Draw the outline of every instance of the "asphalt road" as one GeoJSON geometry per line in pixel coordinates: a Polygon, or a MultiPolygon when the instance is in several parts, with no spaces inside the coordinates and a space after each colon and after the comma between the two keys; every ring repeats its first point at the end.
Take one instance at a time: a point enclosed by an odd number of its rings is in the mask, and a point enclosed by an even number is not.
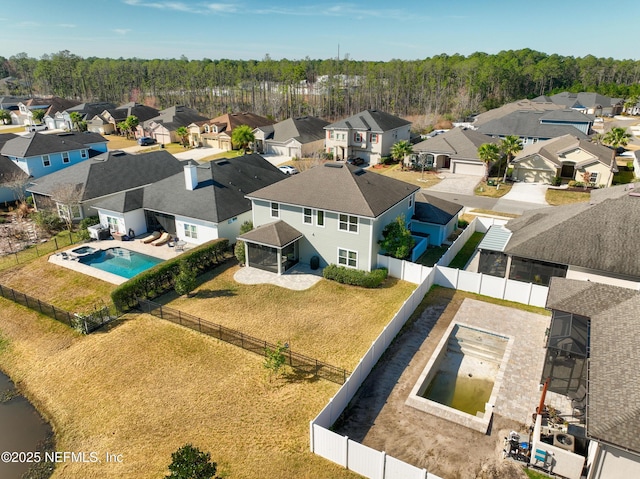
{"type": "Polygon", "coordinates": [[[550,207],[539,204],[523,202],[519,201],[507,200],[500,198],[490,198],[471,195],[462,195],[455,193],[433,191],[429,189],[424,191],[433,196],[446,200],[458,203],[470,208],[483,209],[504,213],[521,215],[526,211],[550,207]]]}

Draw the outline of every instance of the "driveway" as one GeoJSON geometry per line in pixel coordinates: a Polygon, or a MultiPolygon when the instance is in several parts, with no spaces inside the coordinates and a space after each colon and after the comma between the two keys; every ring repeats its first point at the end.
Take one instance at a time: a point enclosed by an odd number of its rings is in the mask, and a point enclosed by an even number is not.
{"type": "Polygon", "coordinates": [[[548,186],[549,185],[534,183],[513,183],[511,191],[502,197],[501,199],[515,201],[545,205],[549,205],[546,201],[545,196],[548,186]]]}
{"type": "Polygon", "coordinates": [[[454,193],[462,195],[474,195],[474,191],[477,184],[481,181],[481,177],[468,175],[454,174],[447,172],[440,172],[437,177],[443,178],[441,182],[434,186],[426,189],[427,192],[437,192],[454,193]]]}
{"type": "Polygon", "coordinates": [[[287,156],[268,154],[261,154],[261,155],[265,160],[269,161],[272,165],[277,166],[281,165],[286,162],[291,161],[291,157],[287,156]]]}

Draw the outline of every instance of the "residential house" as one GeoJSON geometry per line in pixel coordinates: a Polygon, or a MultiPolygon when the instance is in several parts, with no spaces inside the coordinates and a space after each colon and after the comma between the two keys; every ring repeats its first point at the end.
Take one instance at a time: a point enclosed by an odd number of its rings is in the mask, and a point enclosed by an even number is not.
{"type": "Polygon", "coordinates": [[[355,115],[323,127],[326,131],[326,153],[333,155],[333,160],[346,160],[350,158],[362,158],[371,165],[379,163],[382,157],[390,155],[391,149],[394,144],[402,140],[409,141],[411,123],[403,119],[378,110],[365,110],[355,115]]]}
{"type": "Polygon", "coordinates": [[[91,103],[82,103],[53,114],[48,113],[43,120],[49,129],[60,128],[71,130],[76,128],[71,118],[71,113],[77,113],[80,117],[80,121],[88,121],[96,115],[108,108],[115,108],[114,104],[107,102],[95,102],[91,103]]]}
{"type": "Polygon", "coordinates": [[[546,307],[552,311],[543,376],[543,381],[550,377],[549,390],[568,395],[583,389],[585,395],[574,405],[578,408],[575,412],[584,416],[586,437],[589,441],[587,456],[587,479],[610,479],[640,477],[640,390],[637,386],[640,382],[638,337],[640,337],[640,324],[637,313],[640,309],[640,294],[637,290],[586,281],[552,278],[546,307]]]}
{"type": "Polygon", "coordinates": [[[36,209],[56,209],[61,217],[67,217],[71,212],[73,221],[77,221],[88,216],[96,215],[93,205],[106,200],[121,192],[128,192],[153,183],[183,171],[183,163],[165,150],[159,150],[142,154],[131,154],[120,151],[110,151],[93,157],[87,160],[51,174],[35,179],[27,190],[32,193],[36,209]]]}
{"type": "Polygon", "coordinates": [[[180,172],[138,189],[122,191],[95,204],[102,225],[109,226],[112,232],[128,233],[131,229],[137,234],[148,231],[162,230],[190,244],[200,244],[218,238],[228,238],[233,242],[238,235],[242,224],[251,220],[251,203],[245,196],[258,189],[283,180],[288,177],[259,155],[254,154],[230,159],[223,159],[201,165],[188,161],[180,172]]]}
{"type": "Polygon", "coordinates": [[[415,194],[415,207],[413,217],[412,215],[410,229],[413,235],[428,236],[428,244],[431,246],[441,246],[458,227],[458,223],[459,215],[463,208],[463,206],[459,204],[441,199],[420,191],[415,194]]]}
{"type": "Polygon", "coordinates": [[[246,125],[253,129],[273,124],[273,121],[261,116],[251,113],[234,113],[232,114],[226,114],[210,119],[194,122],[189,125],[189,141],[192,146],[203,146],[216,148],[228,151],[233,150],[232,139],[232,133],[235,128],[242,125],[246,125]]]}
{"type": "Polygon", "coordinates": [[[240,237],[247,245],[247,265],[280,274],[299,261],[317,267],[333,264],[369,271],[376,267],[380,241],[384,227],[403,214],[408,226],[415,211],[415,197],[418,187],[341,162],[329,162],[290,177],[286,180],[250,193],[246,196],[251,200],[254,230],[240,237]]]}
{"type": "Polygon", "coordinates": [[[640,289],[640,261],[636,261],[637,254],[635,242],[628,240],[634,237],[640,217],[640,197],[634,194],[633,185],[621,185],[592,192],[590,202],[532,210],[502,226],[492,226],[478,246],[479,254],[478,272],[525,282],[547,285],[554,276],[595,282],[636,289],[640,289]]]}
{"type": "Polygon", "coordinates": [[[325,141],[325,132],[324,127],[330,123],[317,117],[306,116],[295,118],[290,118],[276,124],[258,127],[254,129],[256,148],[257,152],[297,158],[309,157],[316,153],[324,151],[325,141]]]}
{"type": "Polygon", "coordinates": [[[589,132],[592,125],[594,118],[572,110],[556,110],[547,111],[527,110],[515,111],[476,126],[478,131],[486,135],[502,139],[507,136],[516,136],[520,138],[524,146],[564,135],[572,135],[584,140],[588,139],[588,135],[585,131],[589,132]]]}
{"type": "Polygon", "coordinates": [[[102,152],[107,152],[107,140],[99,134],[84,132],[71,132],[55,134],[45,134],[34,132],[25,135],[10,139],[3,146],[0,153],[8,158],[28,175],[35,178],[43,176],[84,161],[102,152]]]}
{"type": "Polygon", "coordinates": [[[181,127],[187,128],[191,123],[208,120],[204,116],[200,115],[196,110],[183,106],[174,106],[163,110],[155,117],[143,122],[138,128],[136,136],[146,136],[154,138],[160,144],[166,144],[180,141],[181,139],[176,135],[176,130],[181,127]]]}
{"type": "Polygon", "coordinates": [[[478,156],[478,148],[485,143],[499,144],[499,140],[473,130],[457,127],[446,132],[420,142],[413,146],[413,153],[406,162],[409,165],[423,162],[427,168],[448,169],[453,173],[480,176],[485,176],[485,164],[478,156]]]}
{"type": "MultiPolygon", "coordinates": [[[[23,189],[28,184],[29,175],[6,156],[0,154],[0,203],[6,203],[16,200],[16,188],[23,189]]],[[[0,134],[0,152],[6,142],[17,137],[15,134],[10,133],[8,134],[0,134]]]]}
{"type": "Polygon", "coordinates": [[[588,183],[597,186],[611,186],[614,173],[618,171],[615,158],[615,151],[610,148],[570,135],[565,135],[560,137],[529,145],[517,154],[513,161],[514,168],[512,176],[517,181],[544,183],[551,184],[556,176],[565,181],[585,182],[585,175],[588,175],[588,183]]]}
{"type": "Polygon", "coordinates": [[[130,116],[135,116],[140,124],[158,116],[159,110],[149,106],[139,104],[134,102],[130,102],[115,108],[108,108],[95,115],[87,121],[88,125],[88,131],[104,134],[113,134],[118,132],[117,124],[124,121],[130,116]]]}
{"type": "Polygon", "coordinates": [[[616,115],[622,112],[624,107],[624,100],[620,98],[613,98],[596,93],[590,92],[584,92],[574,93],[565,91],[551,96],[542,96],[532,100],[534,102],[539,100],[545,102],[551,101],[555,104],[559,105],[591,115],[606,116],[611,116],[616,115]]]}
{"type": "Polygon", "coordinates": [[[556,110],[562,110],[567,108],[562,105],[556,105],[548,99],[545,102],[541,97],[535,100],[524,99],[503,105],[503,106],[486,111],[475,116],[472,124],[474,129],[476,129],[481,125],[500,118],[512,113],[519,111],[529,111],[546,112],[556,110]]]}
{"type": "Polygon", "coordinates": [[[44,110],[43,122],[49,129],[62,128],[66,128],[66,125],[51,122],[47,123],[44,119],[49,118],[54,118],[56,113],[60,113],[67,109],[79,104],[80,102],[73,100],[69,100],[55,96],[46,98],[32,98],[26,101],[18,103],[18,110],[11,110],[12,124],[21,125],[30,125],[34,124],[32,110],[44,110]]]}

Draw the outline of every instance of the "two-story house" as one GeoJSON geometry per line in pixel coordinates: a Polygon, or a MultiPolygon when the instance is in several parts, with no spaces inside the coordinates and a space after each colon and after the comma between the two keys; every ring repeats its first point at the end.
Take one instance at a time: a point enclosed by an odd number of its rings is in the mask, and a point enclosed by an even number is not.
{"type": "Polygon", "coordinates": [[[188,127],[189,133],[189,141],[192,146],[203,146],[216,148],[228,151],[233,150],[232,139],[232,133],[234,129],[242,125],[248,125],[251,129],[274,124],[272,120],[249,112],[226,114],[214,118],[191,123],[188,127]]]}
{"type": "Polygon", "coordinates": [[[107,140],[99,134],[84,132],[71,132],[55,134],[45,134],[35,132],[14,138],[6,142],[0,151],[2,155],[6,156],[26,173],[35,178],[43,176],[86,160],[95,155],[107,151],[107,140]]]}
{"type": "Polygon", "coordinates": [[[408,225],[415,213],[415,195],[419,187],[340,162],[329,162],[247,195],[252,204],[253,222],[255,229],[239,237],[246,245],[247,265],[280,274],[298,262],[323,267],[329,264],[336,264],[352,268],[370,271],[376,267],[380,241],[384,227],[403,214],[408,225]]]}
{"type": "Polygon", "coordinates": [[[273,125],[262,126],[254,129],[255,143],[255,149],[260,153],[272,154],[296,158],[310,157],[315,153],[324,151],[325,137],[324,127],[330,124],[326,121],[317,117],[306,116],[302,117],[290,118],[273,125]]]}
{"type": "Polygon", "coordinates": [[[190,124],[201,121],[206,121],[207,118],[199,114],[196,110],[180,105],[168,108],[160,111],[159,114],[155,117],[143,122],[137,129],[136,136],[147,136],[155,139],[160,144],[166,144],[179,141],[180,139],[175,131],[182,127],[188,128],[190,124]]]}
{"type": "Polygon", "coordinates": [[[355,115],[323,127],[326,131],[325,152],[333,156],[333,160],[345,160],[351,158],[362,158],[371,165],[379,163],[381,157],[389,155],[392,147],[395,143],[404,140],[409,141],[411,123],[403,119],[378,110],[365,110],[355,115]]]}

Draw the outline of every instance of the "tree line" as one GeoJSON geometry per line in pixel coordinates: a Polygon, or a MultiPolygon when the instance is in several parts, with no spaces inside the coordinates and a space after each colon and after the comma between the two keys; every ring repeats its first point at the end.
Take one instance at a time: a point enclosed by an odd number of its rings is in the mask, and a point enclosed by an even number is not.
{"type": "Polygon", "coordinates": [[[612,97],[627,98],[640,94],[640,61],[607,58],[563,56],[523,49],[504,51],[497,54],[475,53],[468,56],[443,54],[419,60],[357,61],[349,58],[333,59],[272,60],[267,54],[262,60],[158,59],[80,57],[66,50],[33,59],[24,53],[0,59],[0,75],[13,77],[9,94],[52,95],[85,101],[109,101],[117,104],[132,101],[163,108],[178,104],[189,106],[210,117],[230,112],[249,111],[279,120],[294,116],[311,115],[333,120],[354,114],[364,109],[375,108],[401,116],[416,115],[450,116],[454,119],[493,108],[514,100],[565,91],[593,91],[612,97]]]}

